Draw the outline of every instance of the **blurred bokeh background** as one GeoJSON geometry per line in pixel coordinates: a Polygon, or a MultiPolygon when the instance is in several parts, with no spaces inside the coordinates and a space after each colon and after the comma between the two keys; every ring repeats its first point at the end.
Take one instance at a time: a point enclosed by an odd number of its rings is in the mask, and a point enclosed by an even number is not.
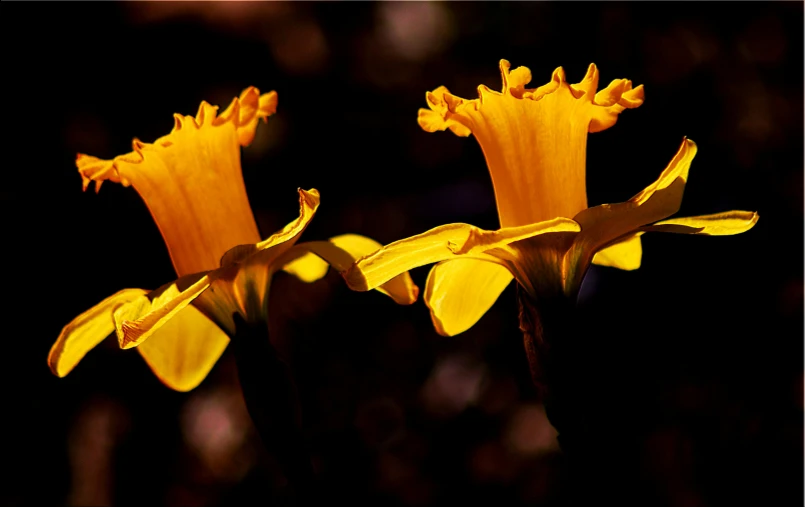
{"type": "MultiPolygon", "coordinates": [[[[230,349],[201,386],[189,393],[174,393],[159,383],[135,351],[119,351],[111,338],[94,350],[63,380],[49,373],[47,352],[64,324],[103,298],[125,287],[153,288],[175,278],[167,252],[147,209],[133,189],[107,183],[99,194],[84,192],[73,162],[77,151],[107,158],[129,151],[132,136],[149,142],[171,130],[173,113],[194,114],[201,99],[224,106],[247,85],[279,92],[279,108],[241,157],[249,198],[263,235],[296,217],[296,187],[320,189],[323,203],[304,240],[354,231],[387,243],[451,221],[498,227],[492,187],[478,143],[446,133],[425,134],[415,123],[427,91],[443,84],[462,97],[474,98],[478,84],[499,88],[499,59],[531,68],[535,86],[547,82],[554,68],[563,65],[570,80],[581,80],[590,61],[600,66],[602,84],[624,76],[646,87],[646,104],[622,114],[617,126],[588,138],[588,192],[590,204],[624,201],[653,181],[687,135],[700,145],[680,215],[704,214],[733,209],[758,210],[762,219],[750,233],[731,237],[645,236],[643,267],[633,273],[593,267],[579,299],[593,339],[588,379],[609,451],[600,455],[601,501],[654,506],[801,505],[803,466],[803,3],[672,3],[291,3],[6,3],[1,19],[4,110],[1,237],[6,301],[3,316],[2,505],[285,505],[291,498],[276,462],[264,449],[245,411],[230,349]]],[[[332,273],[310,286],[279,274],[271,293],[272,338],[291,353],[303,404],[305,430],[324,491],[334,500],[381,505],[565,505],[574,483],[529,377],[512,286],[472,330],[451,339],[436,335],[424,303],[402,308],[378,293],[354,294],[332,273]]],[[[429,268],[411,273],[422,288],[429,268]]]]}

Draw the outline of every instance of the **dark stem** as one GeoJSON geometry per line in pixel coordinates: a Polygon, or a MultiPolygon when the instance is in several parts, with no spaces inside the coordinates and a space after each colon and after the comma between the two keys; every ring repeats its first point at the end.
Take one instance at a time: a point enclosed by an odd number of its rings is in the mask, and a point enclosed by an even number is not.
{"type": "Polygon", "coordinates": [[[236,332],[232,339],[240,383],[249,414],[266,448],[274,454],[295,493],[298,505],[312,505],[315,491],[315,476],[301,422],[301,408],[295,383],[289,365],[279,357],[269,338],[267,325],[263,323],[247,323],[239,314],[234,313],[236,332]]]}
{"type": "Polygon", "coordinates": [[[520,310],[520,326],[533,381],[542,399],[548,419],[559,433],[559,443],[564,452],[572,451],[587,435],[587,409],[583,401],[585,375],[582,367],[580,326],[575,301],[562,295],[537,301],[518,285],[518,299],[520,310]]]}
{"type": "Polygon", "coordinates": [[[588,320],[572,299],[559,295],[536,300],[518,286],[521,330],[534,384],[541,396],[549,421],[559,433],[558,438],[563,454],[562,486],[569,506],[583,506],[605,504],[611,497],[619,505],[634,505],[629,499],[639,482],[641,457],[641,422],[635,415],[641,412],[625,401],[621,385],[616,382],[618,372],[612,370],[625,362],[606,345],[619,339],[604,323],[588,320]]]}

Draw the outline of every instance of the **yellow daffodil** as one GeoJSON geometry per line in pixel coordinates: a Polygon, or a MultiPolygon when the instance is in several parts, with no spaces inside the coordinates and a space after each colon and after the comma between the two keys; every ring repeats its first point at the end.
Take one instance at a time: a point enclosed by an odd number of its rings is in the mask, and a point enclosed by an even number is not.
{"type": "Polygon", "coordinates": [[[424,297],[438,333],[451,336],[469,329],[492,305],[514,277],[533,301],[575,297],[590,263],[630,270],[640,267],[642,252],[640,235],[651,231],[706,235],[730,235],[747,231],[758,221],[758,213],[739,211],[664,220],[679,210],[692,159],[696,153],[696,144],[686,139],[659,179],[626,202],[588,208],[585,178],[586,139],[588,132],[597,132],[614,125],[620,113],[643,103],[643,89],[624,79],[615,80],[599,92],[597,66],[591,65],[581,83],[569,84],[561,67],[555,70],[549,84],[532,89],[524,87],[532,80],[530,70],[522,66],[510,72],[509,61],[499,62],[504,87],[500,93],[480,85],[478,99],[467,100],[454,96],[443,86],[425,95],[429,108],[419,110],[418,123],[427,132],[448,129],[460,136],[474,135],[483,150],[493,181],[501,229],[489,232],[467,224],[449,224],[391,244],[359,260],[344,276],[354,290],[369,290],[414,267],[438,262],[428,276],[424,297]]]}
{"type": "MultiPolygon", "coordinates": [[[[217,114],[217,107],[202,102],[195,117],[176,115],[173,131],[150,145],[134,139],[132,152],[107,161],[80,154],[76,162],[86,188],[94,180],[97,189],[107,180],[134,187],[145,202],[166,242],[178,279],[155,290],[125,289],[100,302],[65,326],[47,357],[52,372],[61,377],[70,372],[86,353],[115,331],[121,348],[136,347],[157,377],[170,387],[183,392],[194,388],[204,379],[223,352],[235,331],[234,312],[250,323],[264,321],[271,277],[280,268],[308,282],[323,277],[330,265],[343,272],[357,258],[381,247],[371,239],[351,234],[298,245],[294,244],[315,214],[320,202],[318,190],[300,191],[300,217],[262,242],[247,197],[240,167],[240,147],[252,143],[258,122],[276,112],[277,93],[262,94],[252,86],[235,99],[223,113],[217,114]]],[[[418,290],[406,273],[379,288],[403,305],[415,302],[418,290]]]]}

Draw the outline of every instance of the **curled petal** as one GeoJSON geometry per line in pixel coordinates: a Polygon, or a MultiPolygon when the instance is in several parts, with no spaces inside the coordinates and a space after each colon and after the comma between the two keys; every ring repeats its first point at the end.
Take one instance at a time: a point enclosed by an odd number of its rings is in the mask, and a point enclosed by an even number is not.
{"type": "Polygon", "coordinates": [[[257,123],[260,119],[265,120],[276,112],[278,97],[275,91],[261,95],[256,87],[249,87],[242,92],[239,98],[234,99],[227,108],[219,117],[219,124],[229,120],[236,124],[240,146],[247,146],[253,141],[257,123]]]}
{"type": "MultiPolygon", "coordinates": [[[[597,67],[593,62],[588,67],[587,73],[581,82],[570,86],[574,96],[578,99],[584,97],[588,100],[592,101],[594,97],[597,99],[596,91],[597,91],[599,79],[599,73],[597,67]]],[[[596,104],[600,104],[597,101],[596,104]]]]}
{"type": "Polygon", "coordinates": [[[220,263],[221,267],[226,267],[240,262],[259,251],[274,247],[281,246],[283,251],[291,247],[306,228],[316,213],[320,204],[320,193],[315,189],[308,190],[298,189],[300,206],[299,217],[274,234],[259,243],[239,245],[228,250],[221,259],[220,263]]]}
{"type": "Polygon", "coordinates": [[[120,348],[127,349],[139,345],[175,315],[182,310],[210,286],[212,280],[208,273],[200,273],[186,276],[163,286],[149,294],[141,296],[125,304],[118,306],[113,313],[115,329],[117,333],[120,348]]]}
{"type": "MultiPolygon", "coordinates": [[[[657,191],[665,189],[669,187],[676,182],[679,181],[684,185],[687,181],[691,164],[697,153],[698,149],[696,145],[692,140],[685,138],[674,157],[656,181],[634,196],[628,201],[637,205],[642,205],[648,202],[657,191]]],[[[678,205],[681,204],[681,193],[676,207],[671,214],[679,210],[678,205]]]]}
{"type": "Polygon", "coordinates": [[[458,258],[440,262],[430,270],[426,285],[424,299],[430,311],[434,325],[438,333],[444,336],[453,336],[463,332],[471,327],[489,310],[505,288],[510,284],[513,276],[507,268],[492,260],[485,260],[470,258],[458,258]]]}
{"type": "Polygon", "coordinates": [[[624,79],[618,79],[611,82],[609,86],[595,95],[594,104],[599,107],[593,108],[593,113],[589,128],[589,132],[593,133],[602,131],[612,126],[616,123],[619,114],[626,109],[630,109],[638,107],[644,102],[644,90],[642,84],[633,90],[631,81],[624,79]]]}
{"type": "Polygon", "coordinates": [[[502,93],[521,98],[525,90],[525,85],[531,81],[532,77],[531,71],[526,67],[517,67],[514,71],[510,71],[511,66],[509,61],[502,59],[499,63],[499,67],[501,72],[502,86],[502,93]]]}
{"type": "MultiPolygon", "coordinates": [[[[221,126],[229,123],[235,126],[242,147],[248,145],[253,138],[257,120],[266,118],[276,112],[277,96],[275,90],[261,96],[257,88],[249,87],[242,92],[239,98],[235,99],[221,115],[215,115],[218,107],[202,102],[195,117],[175,114],[172,134],[190,124],[197,129],[204,125],[221,126]]],[[[119,171],[118,162],[139,163],[143,160],[142,147],[168,148],[173,144],[170,133],[152,144],[143,143],[135,139],[133,151],[110,160],[103,160],[83,154],[78,155],[77,166],[84,182],[85,189],[92,180],[98,185],[105,180],[121,182],[119,171]]]]}
{"type": "Polygon", "coordinates": [[[425,109],[419,109],[417,122],[424,131],[431,132],[442,131],[449,129],[455,134],[460,137],[467,137],[472,133],[470,129],[466,127],[457,121],[449,119],[445,119],[445,115],[441,115],[433,111],[425,109]]]}
{"type": "Polygon", "coordinates": [[[684,139],[677,153],[656,181],[625,203],[601,205],[581,211],[573,218],[582,226],[582,236],[596,237],[595,242],[597,248],[626,234],[635,231],[640,227],[665,218],[677,212],[680,206],[691,163],[697,152],[697,148],[694,142],[688,139],[684,139]]]}
{"type": "Polygon", "coordinates": [[[449,108],[446,98],[452,99],[450,103],[454,110],[464,101],[453,96],[446,87],[441,86],[430,92],[426,92],[426,101],[430,109],[420,109],[418,115],[418,122],[421,128],[428,132],[442,131],[449,129],[458,136],[465,137],[471,134],[470,129],[455,118],[449,108]]]}
{"type": "Polygon", "coordinates": [[[63,328],[58,338],[49,352],[48,363],[52,372],[59,377],[66,376],[88,352],[116,330],[113,318],[113,312],[120,306],[137,299],[147,293],[142,289],[124,289],[109,297],[78,316],[63,328]]]}
{"type": "Polygon", "coordinates": [[[518,227],[504,228],[497,231],[485,231],[468,224],[450,224],[438,227],[421,234],[392,243],[372,254],[359,259],[344,275],[349,286],[355,290],[364,291],[377,287],[394,277],[413,268],[461,256],[475,257],[487,250],[504,247],[511,243],[545,233],[564,231],[579,231],[578,223],[568,219],[558,218],[553,220],[518,227]]]}
{"type": "MultiPolygon", "coordinates": [[[[332,237],[328,242],[320,241],[306,242],[295,246],[294,250],[305,253],[290,264],[296,272],[303,266],[313,275],[320,273],[323,267],[325,274],[328,264],[342,274],[349,269],[356,260],[382,248],[381,244],[367,237],[351,234],[332,237]],[[303,260],[303,265],[294,265],[303,260]],[[315,265],[314,260],[318,261],[320,265],[315,265]]],[[[377,286],[376,290],[387,295],[399,304],[407,305],[415,302],[418,296],[419,290],[411,278],[409,272],[404,272],[377,286]]],[[[284,269],[288,270],[288,265],[284,269]]]]}
{"type": "MultiPolygon", "coordinates": [[[[565,283],[565,290],[572,291],[578,289],[582,277],[596,253],[606,246],[638,231],[644,226],[669,217],[679,210],[691,162],[696,153],[696,144],[685,138],[677,153],[658,179],[627,202],[615,204],[607,204],[586,209],[577,214],[574,218],[581,226],[581,231],[575,238],[571,247],[565,255],[563,262],[565,272],[573,273],[565,283]]],[[[637,253],[633,250],[626,266],[634,266],[636,260],[633,256],[637,253]]],[[[631,243],[632,249],[636,248],[636,243],[631,243]]]]}
{"type": "Polygon", "coordinates": [[[690,217],[675,218],[661,221],[649,226],[644,226],[641,230],[649,232],[665,232],[715,236],[740,234],[749,230],[758,222],[759,216],[757,212],[739,211],[731,211],[714,214],[690,217]]]}
{"type": "Polygon", "coordinates": [[[534,101],[538,101],[547,95],[553,93],[561,87],[561,86],[566,85],[566,76],[563,67],[559,67],[552,72],[551,80],[546,84],[533,89],[525,89],[522,98],[527,99],[534,101]]]}
{"type": "Polygon", "coordinates": [[[97,194],[100,189],[102,183],[107,180],[123,184],[128,187],[128,182],[122,182],[118,171],[113,161],[109,160],[104,160],[91,156],[79,153],[76,158],[76,165],[79,170],[82,180],[82,190],[86,191],[89,185],[92,181],[96,182],[95,189],[97,194]]]}

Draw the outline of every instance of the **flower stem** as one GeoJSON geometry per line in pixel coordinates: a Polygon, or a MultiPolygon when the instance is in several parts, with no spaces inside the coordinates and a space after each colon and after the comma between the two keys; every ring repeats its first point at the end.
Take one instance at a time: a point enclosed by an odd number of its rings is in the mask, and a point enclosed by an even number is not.
{"type": "Polygon", "coordinates": [[[249,414],[266,448],[274,454],[295,493],[298,505],[312,505],[315,489],[315,476],[301,424],[301,409],[296,386],[290,368],[279,356],[270,341],[266,323],[248,323],[239,314],[234,313],[236,332],[232,339],[240,383],[249,414]]]}
{"type": "Polygon", "coordinates": [[[547,417],[559,434],[558,440],[564,453],[573,450],[587,434],[587,417],[583,394],[585,390],[582,383],[585,378],[584,372],[579,371],[580,365],[581,342],[579,321],[574,301],[562,295],[536,300],[518,285],[518,299],[520,310],[520,326],[533,381],[544,404],[547,417]]]}

